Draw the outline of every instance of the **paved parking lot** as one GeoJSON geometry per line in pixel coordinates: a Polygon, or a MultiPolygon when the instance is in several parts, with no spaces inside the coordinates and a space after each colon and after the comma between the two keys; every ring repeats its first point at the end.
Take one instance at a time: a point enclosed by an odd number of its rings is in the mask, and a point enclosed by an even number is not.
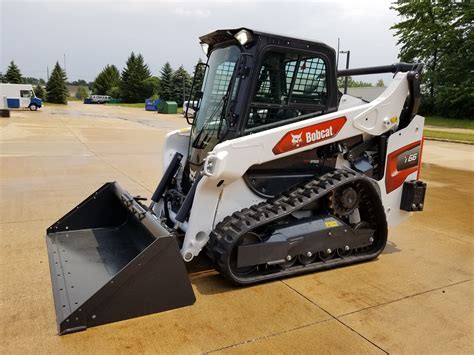
{"type": "Polygon", "coordinates": [[[426,141],[422,177],[429,185],[425,212],[415,215],[407,224],[391,229],[386,250],[376,261],[245,288],[233,288],[212,269],[193,273],[191,279],[197,300],[194,306],[98,327],[61,337],[57,335],[45,241],[45,229],[106,181],[117,181],[131,193],[150,197],[161,174],[161,155],[164,136],[168,131],[187,126],[181,115],[165,116],[132,108],[86,105],[72,101],[68,106],[46,107],[37,112],[21,111],[12,113],[12,117],[0,120],[0,348],[1,354],[24,353],[110,353],[114,352],[167,353],[247,352],[262,353],[472,353],[474,349],[474,250],[473,246],[474,146],[426,141]]]}

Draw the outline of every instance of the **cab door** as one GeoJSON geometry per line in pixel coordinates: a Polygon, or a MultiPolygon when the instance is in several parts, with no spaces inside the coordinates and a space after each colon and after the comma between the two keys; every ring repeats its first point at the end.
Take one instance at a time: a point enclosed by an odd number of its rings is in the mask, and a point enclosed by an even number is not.
{"type": "Polygon", "coordinates": [[[32,95],[33,95],[31,90],[20,90],[20,107],[22,108],[26,108],[30,106],[31,100],[32,95]]]}

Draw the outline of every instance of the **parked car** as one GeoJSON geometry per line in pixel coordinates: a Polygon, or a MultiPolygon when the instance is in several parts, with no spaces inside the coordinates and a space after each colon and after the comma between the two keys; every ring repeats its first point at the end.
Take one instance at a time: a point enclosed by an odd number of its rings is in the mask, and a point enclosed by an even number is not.
{"type": "Polygon", "coordinates": [[[112,98],[110,97],[112,96],[102,95],[91,95],[91,96],[85,99],[84,100],[84,104],[102,104],[110,102],[112,98]]]}
{"type": "Polygon", "coordinates": [[[28,108],[32,111],[35,111],[43,106],[42,100],[36,97],[33,89],[32,85],[28,84],[16,84],[0,83],[0,97],[6,96],[8,109],[19,108],[28,108]]]}

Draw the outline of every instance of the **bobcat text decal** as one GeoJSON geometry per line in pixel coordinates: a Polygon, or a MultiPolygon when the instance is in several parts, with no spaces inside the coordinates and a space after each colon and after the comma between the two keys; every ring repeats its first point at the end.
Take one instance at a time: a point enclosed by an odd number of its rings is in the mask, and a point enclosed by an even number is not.
{"type": "Polygon", "coordinates": [[[346,117],[340,117],[338,118],[312,125],[288,132],[282,138],[273,148],[273,153],[276,155],[296,149],[332,138],[336,136],[344,125],[346,121],[346,117]]]}

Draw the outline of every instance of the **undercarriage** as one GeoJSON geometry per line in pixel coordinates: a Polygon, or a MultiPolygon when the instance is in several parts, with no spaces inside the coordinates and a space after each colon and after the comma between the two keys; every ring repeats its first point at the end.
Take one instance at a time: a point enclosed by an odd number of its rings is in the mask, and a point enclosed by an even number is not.
{"type": "Polygon", "coordinates": [[[207,249],[208,254],[216,263],[218,270],[228,279],[238,284],[249,284],[302,273],[342,266],[375,258],[384,248],[387,238],[387,226],[384,212],[376,188],[370,180],[360,174],[345,170],[337,170],[288,191],[270,200],[236,212],[219,223],[213,231],[207,249]],[[346,209],[342,213],[336,206],[340,204],[346,205],[346,209]],[[353,200],[347,199],[347,195],[354,195],[353,200]]]}

